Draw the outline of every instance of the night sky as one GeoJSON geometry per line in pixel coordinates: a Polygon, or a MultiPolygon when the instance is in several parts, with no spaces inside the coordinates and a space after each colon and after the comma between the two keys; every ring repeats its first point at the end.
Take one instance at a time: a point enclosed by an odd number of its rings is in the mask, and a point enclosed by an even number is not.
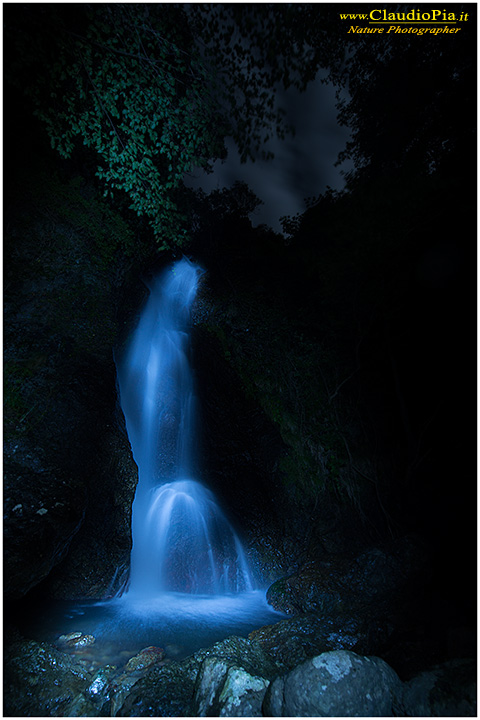
{"type": "Polygon", "coordinates": [[[186,185],[196,188],[200,187],[206,192],[232,186],[237,179],[246,182],[264,203],[251,214],[252,225],[266,224],[277,231],[281,231],[280,217],[288,215],[294,215],[305,210],[305,199],[318,195],[329,186],[340,191],[344,185],[343,172],[352,166],[348,161],[340,167],[335,167],[339,152],[343,150],[349,135],[348,129],[338,124],[334,86],[322,83],[323,72],[319,71],[317,77],[303,93],[291,87],[288,91],[279,88],[278,93],[278,104],[286,110],[286,122],[295,128],[295,133],[287,136],[284,140],[277,138],[265,146],[275,154],[271,160],[259,159],[242,163],[232,138],[227,139],[228,156],[225,161],[216,161],[213,174],[205,174],[200,168],[187,177],[186,185]]]}

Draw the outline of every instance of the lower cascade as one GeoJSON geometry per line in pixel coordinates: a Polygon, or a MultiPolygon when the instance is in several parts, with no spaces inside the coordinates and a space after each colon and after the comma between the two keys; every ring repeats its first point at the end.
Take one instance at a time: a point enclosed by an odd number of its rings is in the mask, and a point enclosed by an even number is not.
{"type": "Polygon", "coordinates": [[[245,556],[239,540],[219,508],[209,490],[194,480],[180,480],[157,487],[151,494],[151,500],[144,527],[145,545],[151,549],[144,559],[141,572],[143,590],[172,590],[195,593],[199,592],[219,594],[252,588],[245,556]]]}
{"type": "Polygon", "coordinates": [[[189,337],[188,326],[191,306],[196,294],[201,268],[186,259],[181,259],[149,284],[150,294],[124,356],[117,363],[120,398],[139,478],[133,509],[132,529],[133,539],[130,581],[126,594],[130,598],[150,597],[172,591],[194,594],[220,594],[253,591],[253,585],[243,549],[239,539],[209,489],[194,478],[198,471],[195,460],[195,398],[193,378],[189,360],[189,337]]]}

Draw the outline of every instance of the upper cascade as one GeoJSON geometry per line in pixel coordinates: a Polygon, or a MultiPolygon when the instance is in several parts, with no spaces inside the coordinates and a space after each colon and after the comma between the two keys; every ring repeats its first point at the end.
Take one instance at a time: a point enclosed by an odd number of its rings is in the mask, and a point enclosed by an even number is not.
{"type": "Polygon", "coordinates": [[[133,454],[139,470],[139,480],[133,506],[132,523],[133,544],[129,593],[148,596],[167,591],[214,594],[252,590],[252,584],[244,552],[237,536],[209,490],[196,479],[195,440],[196,406],[193,378],[189,360],[190,350],[189,324],[191,308],[196,295],[201,268],[184,257],[148,284],[150,294],[124,356],[117,364],[120,397],[133,454]]]}

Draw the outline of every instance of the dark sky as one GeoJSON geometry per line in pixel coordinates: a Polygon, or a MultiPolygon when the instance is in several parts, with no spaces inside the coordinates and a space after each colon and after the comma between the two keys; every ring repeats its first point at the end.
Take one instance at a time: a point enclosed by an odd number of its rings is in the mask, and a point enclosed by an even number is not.
{"type": "Polygon", "coordinates": [[[287,112],[286,121],[296,127],[295,137],[288,135],[283,141],[277,138],[266,145],[275,155],[274,159],[269,161],[258,160],[242,164],[232,140],[227,144],[228,156],[225,162],[216,161],[214,174],[207,175],[200,169],[187,179],[187,186],[201,187],[207,192],[232,185],[237,180],[245,181],[263,202],[251,218],[254,225],[264,223],[281,232],[279,217],[286,215],[292,215],[305,209],[304,198],[319,195],[328,185],[339,190],[344,183],[340,167],[333,167],[339,152],[343,149],[348,138],[348,131],[336,123],[335,89],[320,82],[320,72],[316,80],[308,86],[307,91],[302,93],[293,88],[279,95],[279,103],[287,112]]]}

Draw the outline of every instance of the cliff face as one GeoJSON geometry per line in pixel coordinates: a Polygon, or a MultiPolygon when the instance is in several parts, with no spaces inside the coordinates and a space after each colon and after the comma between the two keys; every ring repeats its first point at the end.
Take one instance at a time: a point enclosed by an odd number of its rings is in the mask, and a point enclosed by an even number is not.
{"type": "Polygon", "coordinates": [[[118,314],[120,289],[131,266],[132,232],[123,220],[99,199],[96,189],[71,168],[67,169],[49,159],[49,154],[31,146],[29,161],[14,167],[7,164],[10,178],[5,215],[5,329],[4,344],[5,380],[5,587],[7,596],[19,597],[46,578],[68,556],[68,568],[55,585],[56,592],[73,597],[103,594],[118,567],[128,563],[130,544],[130,508],[136,482],[136,473],[117,403],[112,349],[119,330],[118,314]]]}

